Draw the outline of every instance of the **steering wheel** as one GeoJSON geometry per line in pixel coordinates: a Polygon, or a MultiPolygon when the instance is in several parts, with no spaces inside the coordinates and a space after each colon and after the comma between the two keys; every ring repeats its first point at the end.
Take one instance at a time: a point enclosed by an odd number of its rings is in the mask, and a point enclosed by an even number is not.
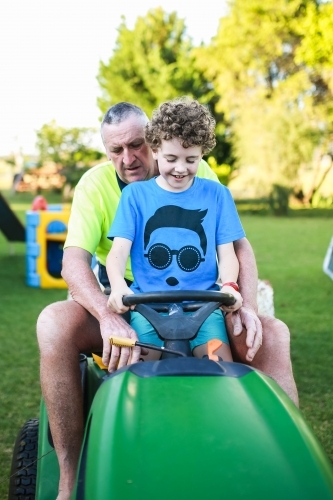
{"type": "Polygon", "coordinates": [[[213,302],[228,306],[234,304],[236,300],[232,294],[218,292],[210,290],[206,291],[188,290],[177,290],[173,291],[154,292],[135,294],[125,295],[123,298],[123,304],[127,306],[142,304],[154,304],[154,309],[159,311],[159,307],[155,304],[160,304],[161,310],[165,310],[162,304],[179,303],[190,301],[189,303],[183,305],[183,311],[191,311],[199,308],[201,306],[196,302],[213,302]],[[194,305],[192,301],[196,301],[194,305]]]}
{"type": "Polygon", "coordinates": [[[123,305],[130,306],[136,305],[135,310],[144,316],[152,325],[163,340],[171,341],[180,340],[188,340],[194,338],[197,334],[201,326],[210,314],[221,305],[232,305],[236,302],[233,295],[210,290],[206,291],[179,290],[175,291],[153,292],[127,295],[123,297],[123,305]],[[157,314],[160,312],[167,312],[168,316],[157,314]],[[190,315],[183,314],[190,311],[196,311],[190,315]]]}

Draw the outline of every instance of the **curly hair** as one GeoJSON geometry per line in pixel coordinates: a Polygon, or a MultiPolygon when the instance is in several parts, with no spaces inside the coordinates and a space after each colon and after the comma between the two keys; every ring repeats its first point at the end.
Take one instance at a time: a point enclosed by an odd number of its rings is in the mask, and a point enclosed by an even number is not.
{"type": "Polygon", "coordinates": [[[216,141],[214,132],[216,123],[213,117],[207,108],[199,102],[185,96],[165,102],[153,111],[152,120],[145,126],[145,140],[152,150],[155,151],[161,146],[162,140],[170,140],[174,138],[178,138],[184,148],[195,146],[201,146],[203,154],[207,154],[214,148],[216,141]]]}

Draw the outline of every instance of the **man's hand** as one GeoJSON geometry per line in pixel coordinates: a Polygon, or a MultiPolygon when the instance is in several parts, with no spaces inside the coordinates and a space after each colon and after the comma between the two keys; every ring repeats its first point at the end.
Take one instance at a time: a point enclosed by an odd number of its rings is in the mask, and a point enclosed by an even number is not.
{"type": "Polygon", "coordinates": [[[108,366],[108,371],[111,373],[117,369],[121,368],[127,365],[139,362],[141,352],[141,348],[137,346],[132,348],[126,347],[111,346],[109,339],[111,335],[115,335],[118,337],[130,338],[136,341],[138,340],[137,334],[126,322],[121,316],[112,313],[100,321],[100,328],[103,341],[103,351],[102,358],[104,365],[108,366]]]}
{"type": "Polygon", "coordinates": [[[262,326],[260,321],[258,317],[255,312],[251,309],[246,307],[242,307],[235,312],[230,313],[229,317],[233,328],[232,335],[239,336],[245,328],[246,332],[246,343],[248,350],[246,356],[247,361],[252,361],[256,354],[262,344],[262,326]]]}

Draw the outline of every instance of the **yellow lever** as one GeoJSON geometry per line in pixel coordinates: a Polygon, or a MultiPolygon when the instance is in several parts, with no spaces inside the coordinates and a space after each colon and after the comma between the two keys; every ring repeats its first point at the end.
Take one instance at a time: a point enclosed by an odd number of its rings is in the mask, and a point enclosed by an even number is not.
{"type": "MultiPolygon", "coordinates": [[[[131,347],[135,346],[135,340],[134,340],[127,338],[118,337],[114,337],[110,336],[109,339],[111,345],[115,345],[121,347],[131,347]]],[[[104,370],[107,370],[108,366],[104,365],[104,364],[101,357],[93,353],[92,356],[94,360],[99,367],[100,368],[104,370]]]]}
{"type": "Polygon", "coordinates": [[[128,338],[116,337],[110,336],[109,339],[111,345],[114,345],[120,347],[134,347],[136,343],[136,341],[132,339],[128,338]]]}
{"type": "Polygon", "coordinates": [[[99,367],[100,369],[107,370],[108,368],[108,366],[104,365],[104,364],[101,357],[93,353],[92,352],[92,356],[95,362],[99,367]]]}

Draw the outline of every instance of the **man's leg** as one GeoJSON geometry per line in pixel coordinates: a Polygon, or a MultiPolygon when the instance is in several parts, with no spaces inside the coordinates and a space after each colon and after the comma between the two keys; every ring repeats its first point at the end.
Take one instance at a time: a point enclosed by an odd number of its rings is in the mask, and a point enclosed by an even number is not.
{"type": "Polygon", "coordinates": [[[259,316],[263,329],[263,343],[252,362],[246,361],[245,356],[247,351],[246,340],[246,332],[244,331],[238,337],[232,334],[232,325],[228,314],[226,320],[227,327],[234,360],[243,362],[260,370],[275,380],[281,387],[295,404],[297,406],[299,405],[298,394],[293,374],[290,356],[290,333],[288,327],[281,321],[273,317],[263,316],[259,316]]]}
{"type": "Polygon", "coordinates": [[[45,400],[52,436],[60,467],[59,500],[68,500],[75,481],[76,471],[83,434],[83,408],[80,370],[79,365],[79,353],[94,350],[102,351],[102,342],[98,322],[87,311],[74,301],[67,301],[52,304],[44,309],[38,318],[37,327],[37,334],[40,351],[40,368],[42,393],[45,400]]]}

